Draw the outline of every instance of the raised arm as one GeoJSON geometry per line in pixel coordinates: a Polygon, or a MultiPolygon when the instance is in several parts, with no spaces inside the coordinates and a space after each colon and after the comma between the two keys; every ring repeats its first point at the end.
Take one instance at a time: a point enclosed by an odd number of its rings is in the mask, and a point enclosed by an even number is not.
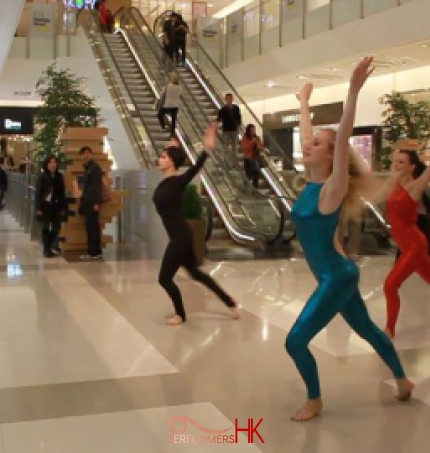
{"type": "Polygon", "coordinates": [[[357,101],[360,90],[370,75],[373,71],[372,65],[373,57],[366,57],[357,65],[352,74],[347,98],[338,131],[336,137],[333,160],[333,171],[326,183],[326,189],[331,206],[328,210],[335,210],[340,204],[347,193],[349,182],[349,139],[352,133],[356,110],[357,101]]]}
{"type": "Polygon", "coordinates": [[[410,196],[417,201],[421,199],[422,196],[424,191],[427,187],[430,182],[430,168],[428,165],[426,169],[421,175],[421,176],[416,179],[409,190],[410,196]]]}
{"type": "Polygon", "coordinates": [[[201,170],[208,156],[207,151],[213,151],[216,143],[217,125],[213,124],[206,129],[204,139],[204,146],[205,150],[200,154],[195,164],[192,166],[184,173],[178,177],[179,182],[181,187],[185,187],[197,174],[201,170]]]}
{"type": "Polygon", "coordinates": [[[300,91],[296,96],[300,103],[300,138],[302,149],[306,143],[312,141],[313,137],[313,128],[310,111],[309,104],[309,100],[313,90],[313,84],[305,84],[300,91]]]}

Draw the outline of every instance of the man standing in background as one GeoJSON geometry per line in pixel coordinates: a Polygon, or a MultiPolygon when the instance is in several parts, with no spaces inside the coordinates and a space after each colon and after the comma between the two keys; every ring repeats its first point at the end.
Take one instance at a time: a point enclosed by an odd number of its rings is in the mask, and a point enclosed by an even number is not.
{"type": "Polygon", "coordinates": [[[4,157],[0,157],[0,210],[4,210],[3,209],[5,205],[4,198],[6,193],[8,189],[8,179],[6,171],[4,169],[5,160],[4,157]]]}
{"type": "Polygon", "coordinates": [[[242,123],[241,113],[239,107],[235,104],[233,104],[233,95],[229,92],[225,97],[226,104],[218,111],[217,123],[222,123],[222,133],[223,143],[226,150],[230,154],[227,158],[233,166],[237,166],[238,138],[238,130],[242,123]]]}
{"type": "Polygon", "coordinates": [[[89,146],[85,146],[80,149],[80,155],[83,161],[83,165],[85,170],[83,181],[83,189],[81,198],[79,211],[85,218],[85,224],[87,236],[87,253],[79,258],[85,260],[97,259],[102,257],[100,217],[100,210],[103,199],[103,177],[101,167],[93,160],[92,150],[89,146]]]}

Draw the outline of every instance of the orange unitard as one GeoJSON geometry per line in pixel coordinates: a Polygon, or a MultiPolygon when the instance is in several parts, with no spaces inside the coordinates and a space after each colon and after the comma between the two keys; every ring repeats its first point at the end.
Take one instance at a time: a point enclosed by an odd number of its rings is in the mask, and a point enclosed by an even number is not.
{"type": "Polygon", "coordinates": [[[384,284],[384,290],[387,302],[387,327],[394,336],[395,328],[400,308],[400,300],[398,292],[402,284],[413,272],[417,272],[426,282],[430,284],[430,258],[428,254],[428,246],[426,237],[419,229],[416,224],[418,213],[419,202],[413,200],[407,191],[402,185],[398,184],[393,191],[387,200],[387,214],[391,229],[392,236],[400,250],[401,254],[399,258],[395,263],[384,284]]]}

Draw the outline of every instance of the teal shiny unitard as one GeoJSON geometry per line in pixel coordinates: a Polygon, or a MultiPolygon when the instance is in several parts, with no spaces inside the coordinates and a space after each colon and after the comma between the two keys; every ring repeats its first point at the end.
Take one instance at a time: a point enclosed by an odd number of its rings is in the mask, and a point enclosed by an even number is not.
{"type": "Polygon", "coordinates": [[[334,239],[339,219],[340,209],[330,214],[321,214],[318,207],[320,194],[323,184],[317,183],[309,183],[294,205],[292,218],[307,261],[318,283],[318,287],[309,299],[288,335],[286,341],[286,349],[294,361],[307,387],[309,399],[320,398],[320,387],[316,362],[308,347],[311,340],[339,313],[357,334],[368,342],[376,351],[398,379],[405,377],[400,361],[389,338],[372,322],[358,288],[359,274],[357,266],[337,251],[334,246],[334,239]]]}

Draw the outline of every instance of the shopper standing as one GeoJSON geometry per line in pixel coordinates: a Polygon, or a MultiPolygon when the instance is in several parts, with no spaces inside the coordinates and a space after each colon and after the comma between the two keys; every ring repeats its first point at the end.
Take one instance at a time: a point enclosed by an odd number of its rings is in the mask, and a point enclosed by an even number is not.
{"type": "Polygon", "coordinates": [[[43,254],[46,258],[50,258],[60,253],[58,242],[58,235],[61,228],[61,220],[67,211],[67,205],[65,193],[65,187],[63,175],[59,171],[58,160],[56,156],[50,155],[45,159],[41,173],[36,183],[35,200],[35,206],[36,218],[42,225],[42,234],[43,254]]]}
{"type": "Polygon", "coordinates": [[[83,190],[80,202],[79,213],[85,217],[85,224],[87,236],[87,253],[79,258],[85,260],[102,258],[100,215],[101,204],[103,199],[103,177],[101,167],[93,160],[92,150],[89,146],[85,146],[80,149],[80,155],[83,161],[84,170],[83,185],[83,190]]]}
{"type": "Polygon", "coordinates": [[[241,113],[239,107],[235,104],[233,104],[233,94],[229,93],[225,97],[225,105],[218,111],[217,123],[221,123],[222,127],[222,134],[223,142],[226,152],[228,153],[226,157],[230,165],[236,167],[238,162],[237,158],[238,144],[238,130],[242,123],[241,113]]]}

